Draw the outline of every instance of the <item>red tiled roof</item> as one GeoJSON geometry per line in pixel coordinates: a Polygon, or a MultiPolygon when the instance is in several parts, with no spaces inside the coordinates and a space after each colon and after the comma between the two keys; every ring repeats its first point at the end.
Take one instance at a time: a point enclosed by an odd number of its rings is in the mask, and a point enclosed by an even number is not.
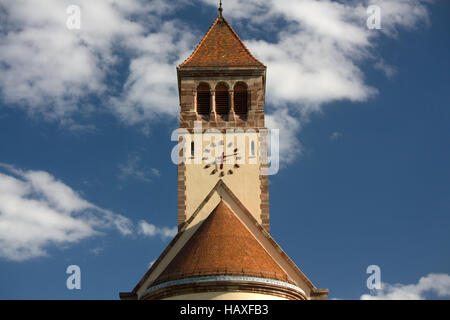
{"type": "Polygon", "coordinates": [[[212,275],[241,275],[263,277],[281,280],[292,283],[287,275],[222,200],[218,205],[155,281],[154,285],[164,282],[188,277],[212,275]]]}
{"type": "Polygon", "coordinates": [[[227,21],[223,16],[219,16],[214,22],[207,33],[189,58],[182,63],[178,68],[181,69],[204,69],[227,68],[264,68],[266,67],[253,56],[227,21]]]}

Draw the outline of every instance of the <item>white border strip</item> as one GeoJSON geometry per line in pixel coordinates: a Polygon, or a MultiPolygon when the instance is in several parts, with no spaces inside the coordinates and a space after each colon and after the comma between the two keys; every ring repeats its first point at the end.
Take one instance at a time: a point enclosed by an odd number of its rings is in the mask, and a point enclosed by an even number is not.
{"type": "Polygon", "coordinates": [[[292,284],[282,281],[268,278],[264,278],[248,276],[221,275],[220,275],[212,276],[193,277],[170,281],[159,284],[151,287],[146,290],[143,294],[143,296],[151,292],[164,288],[177,285],[186,284],[199,283],[223,281],[228,282],[226,281],[250,282],[261,283],[275,285],[291,289],[301,293],[302,295],[306,296],[305,292],[300,288],[292,284]]]}

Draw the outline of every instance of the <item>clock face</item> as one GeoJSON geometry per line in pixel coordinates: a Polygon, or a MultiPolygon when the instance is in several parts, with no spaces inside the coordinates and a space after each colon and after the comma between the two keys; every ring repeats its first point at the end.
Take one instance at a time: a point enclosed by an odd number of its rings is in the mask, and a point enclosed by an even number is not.
{"type": "MultiPolygon", "coordinates": [[[[237,160],[240,160],[239,152],[238,148],[235,148],[232,153],[221,152],[223,153],[219,156],[215,155],[215,156],[204,157],[203,160],[210,161],[204,167],[205,170],[210,170],[210,175],[217,175],[221,178],[227,175],[231,175],[235,173],[240,167],[237,160]],[[235,159],[232,162],[232,164],[227,163],[231,157],[235,159]]],[[[213,150],[218,146],[213,142],[204,149],[204,154],[211,154],[212,150],[213,150]]],[[[223,140],[218,142],[219,145],[223,145],[223,140]]],[[[228,147],[232,147],[231,143],[228,147]]],[[[224,149],[223,147],[220,149],[224,149]]]]}

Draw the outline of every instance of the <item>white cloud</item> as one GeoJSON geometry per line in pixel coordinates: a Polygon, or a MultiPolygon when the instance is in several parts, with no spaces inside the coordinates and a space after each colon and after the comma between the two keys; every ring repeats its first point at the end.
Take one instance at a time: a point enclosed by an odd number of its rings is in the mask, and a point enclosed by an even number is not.
{"type": "Polygon", "coordinates": [[[427,276],[420,278],[417,284],[408,284],[410,285],[398,284],[392,285],[385,283],[382,284],[381,290],[375,290],[373,295],[366,294],[361,296],[362,300],[425,300],[429,294],[433,294],[440,298],[450,298],[450,276],[447,274],[428,274],[427,276]]]}
{"type": "Polygon", "coordinates": [[[131,124],[141,123],[143,121],[157,119],[164,117],[175,118],[179,113],[178,87],[176,71],[176,65],[182,61],[183,57],[187,56],[195,44],[192,35],[186,31],[189,27],[178,21],[168,21],[162,23],[154,33],[146,36],[136,36],[127,40],[128,45],[136,52],[130,62],[129,69],[130,73],[119,96],[111,99],[112,110],[126,123],[131,124]]]}
{"type": "Polygon", "coordinates": [[[374,68],[380,70],[385,74],[387,78],[391,78],[395,76],[397,73],[397,69],[395,66],[387,64],[384,60],[381,59],[374,64],[374,68]]]}
{"type": "MultiPolygon", "coordinates": [[[[267,115],[266,118],[266,125],[268,129],[279,129],[279,142],[278,147],[280,160],[280,164],[283,166],[293,162],[302,154],[303,148],[297,136],[301,125],[298,119],[289,114],[288,110],[286,108],[281,110],[277,114],[267,115]]],[[[270,145],[269,150],[276,150],[276,146],[270,145]]],[[[271,140],[268,141],[270,144],[271,140]]]]}
{"type": "MultiPolygon", "coordinates": [[[[8,0],[0,5],[0,20],[2,24],[0,31],[0,94],[8,105],[22,107],[31,114],[37,114],[77,127],[69,118],[76,113],[106,108],[128,125],[141,124],[148,129],[148,123],[160,119],[174,119],[179,112],[175,66],[189,55],[195,44],[193,21],[174,19],[171,14],[190,2],[181,0],[172,2],[135,0],[122,1],[112,0],[95,1],[89,0],[43,0],[39,2],[8,0]],[[75,4],[81,6],[82,28],[78,32],[66,29],[66,7],[75,4]],[[100,103],[94,106],[89,103],[91,96],[99,98],[100,103]]],[[[290,143],[297,147],[299,131],[311,113],[320,112],[323,105],[338,101],[364,102],[377,94],[378,90],[366,82],[364,66],[371,62],[389,77],[395,72],[395,66],[390,66],[378,59],[377,48],[381,36],[398,37],[399,30],[412,30],[429,21],[426,4],[430,0],[358,0],[341,2],[326,0],[228,0],[225,5],[224,15],[234,23],[258,29],[257,36],[243,38],[253,53],[268,66],[267,101],[270,112],[268,122],[275,123],[270,118],[285,116],[296,120],[297,132],[289,132],[290,143]],[[370,5],[377,5],[381,8],[382,30],[368,30],[366,26],[367,15],[366,8],[370,5]]],[[[212,8],[217,8],[217,0],[202,0],[212,8]]],[[[281,158],[291,161],[296,158],[285,154],[281,158]]]]}
{"type": "Polygon", "coordinates": [[[161,228],[147,222],[143,220],[142,219],[139,223],[138,230],[138,234],[148,237],[152,237],[159,236],[164,239],[173,237],[177,234],[178,230],[177,227],[170,228],[164,227],[161,228]]]}
{"type": "Polygon", "coordinates": [[[20,261],[47,255],[46,248],[52,245],[64,245],[74,243],[86,238],[102,234],[103,230],[116,229],[123,235],[130,235],[132,231],[132,222],[127,218],[92,204],[82,198],[72,189],[48,173],[41,171],[23,171],[0,163],[0,167],[4,173],[0,173],[0,257],[16,261],[20,261]]]}
{"type": "Polygon", "coordinates": [[[429,15],[425,4],[433,2],[433,0],[368,0],[367,5],[377,5],[381,10],[381,28],[382,32],[389,36],[396,37],[399,31],[399,28],[403,28],[407,30],[412,30],[418,28],[420,23],[429,24],[429,15]]]}
{"type": "MultiPolygon", "coordinates": [[[[157,227],[142,221],[137,226],[127,217],[99,207],[85,200],[74,190],[45,171],[28,171],[20,170],[10,165],[0,163],[0,258],[15,261],[22,261],[48,255],[48,248],[56,246],[63,247],[91,237],[102,235],[111,230],[116,230],[123,236],[133,236],[140,235],[146,237],[160,236],[164,239],[173,236],[177,233],[177,228],[157,227]]],[[[103,250],[100,246],[89,251],[94,254],[98,254],[103,250]]]]}
{"type": "Polygon", "coordinates": [[[93,106],[86,102],[90,96],[100,97],[103,105],[107,106],[123,120],[130,124],[166,115],[175,116],[177,108],[175,63],[191,44],[190,38],[180,22],[170,20],[162,21],[161,17],[165,16],[184,1],[169,3],[159,0],[155,1],[131,0],[126,1],[106,0],[101,1],[83,0],[57,0],[27,1],[8,0],[0,3],[0,73],[0,93],[6,103],[12,107],[21,107],[31,114],[43,115],[47,119],[61,120],[69,118],[76,112],[88,112],[102,107],[102,105],[93,106]],[[81,9],[81,30],[70,30],[65,26],[69,16],[66,11],[69,5],[78,5],[81,9]],[[130,60],[129,73],[124,85],[116,80],[118,75],[116,70],[125,54],[130,60]]]}
{"type": "MultiPolygon", "coordinates": [[[[268,120],[269,125],[273,127],[274,119],[278,118],[279,124],[288,115],[298,122],[296,133],[289,131],[288,139],[281,143],[292,144],[297,149],[299,132],[303,125],[310,120],[310,113],[321,112],[323,105],[333,102],[346,100],[354,102],[364,102],[377,94],[378,90],[366,82],[363,65],[373,62],[381,35],[396,37],[401,29],[411,30],[418,27],[421,22],[428,22],[429,18],[425,3],[431,1],[415,0],[365,0],[341,2],[326,0],[270,0],[262,2],[257,0],[229,0],[225,5],[224,15],[232,21],[247,21],[249,25],[260,28],[268,34],[267,39],[243,39],[251,51],[268,66],[267,89],[267,103],[272,107],[268,120]],[[367,15],[366,8],[372,4],[381,7],[382,30],[369,30],[366,25],[367,15]],[[273,26],[281,21],[286,25],[281,30],[273,26]]],[[[375,67],[390,77],[394,75],[395,67],[379,62],[375,67]]],[[[291,155],[292,148],[285,147],[281,159],[288,162],[296,158],[291,155]]],[[[203,0],[212,6],[218,6],[215,0],[203,0]]]]}

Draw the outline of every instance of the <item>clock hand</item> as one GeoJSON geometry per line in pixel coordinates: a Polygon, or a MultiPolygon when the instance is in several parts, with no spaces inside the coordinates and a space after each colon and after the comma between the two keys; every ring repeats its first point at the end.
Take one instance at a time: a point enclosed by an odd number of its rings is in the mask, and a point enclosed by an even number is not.
{"type": "Polygon", "coordinates": [[[220,160],[224,159],[228,157],[236,156],[239,154],[237,153],[233,153],[235,154],[224,155],[217,157],[215,157],[215,159],[220,160]]]}
{"type": "Polygon", "coordinates": [[[225,156],[223,152],[222,154],[220,166],[220,170],[224,169],[223,168],[223,163],[225,156]]]}
{"type": "Polygon", "coordinates": [[[235,156],[239,154],[238,153],[233,153],[235,154],[226,155],[221,156],[224,158],[235,156]]]}

